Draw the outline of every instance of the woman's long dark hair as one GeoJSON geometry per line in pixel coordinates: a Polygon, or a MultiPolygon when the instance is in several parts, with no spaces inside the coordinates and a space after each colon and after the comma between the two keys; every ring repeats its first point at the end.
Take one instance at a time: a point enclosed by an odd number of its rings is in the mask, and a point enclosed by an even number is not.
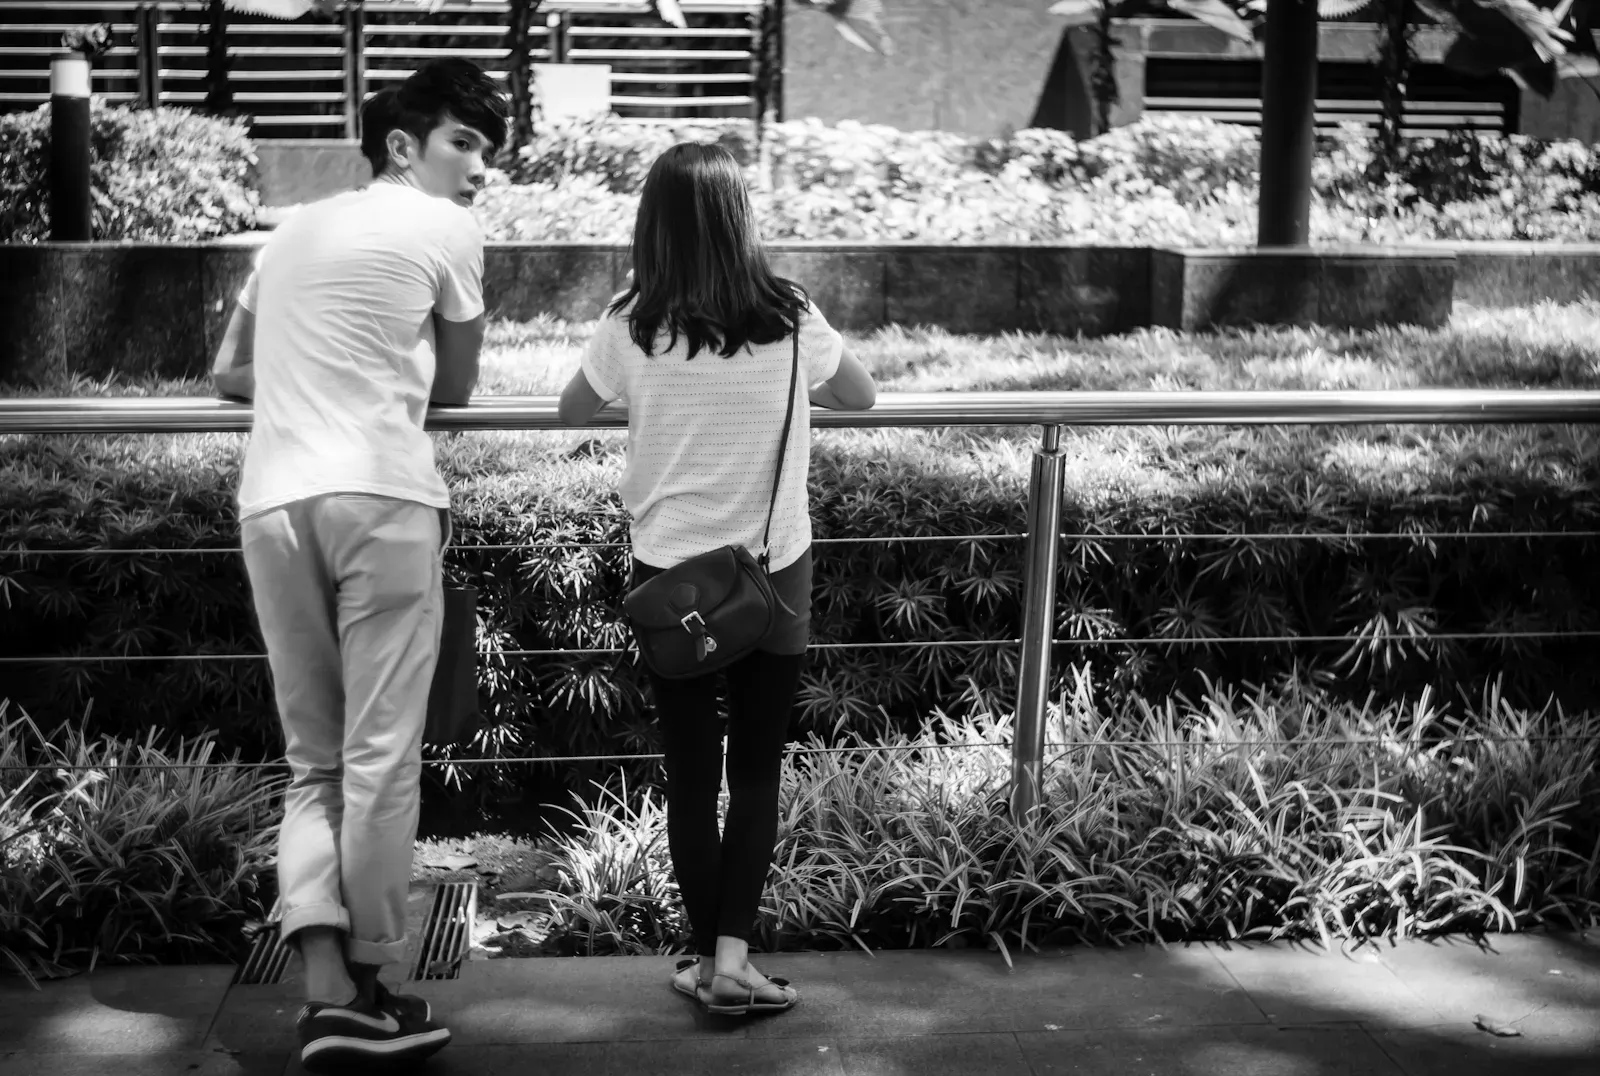
{"type": "Polygon", "coordinates": [[[669,334],[668,350],[675,346],[680,334],[686,337],[691,360],[704,348],[730,357],[748,344],[771,344],[796,331],[809,299],[800,285],[774,275],[760,240],[748,194],[735,157],[721,146],[681,143],[666,150],[653,165],[644,184],[632,244],[633,278],[627,291],[610,305],[613,314],[634,303],[629,313],[630,337],[648,355],[653,355],[656,337],[664,328],[669,334]]]}

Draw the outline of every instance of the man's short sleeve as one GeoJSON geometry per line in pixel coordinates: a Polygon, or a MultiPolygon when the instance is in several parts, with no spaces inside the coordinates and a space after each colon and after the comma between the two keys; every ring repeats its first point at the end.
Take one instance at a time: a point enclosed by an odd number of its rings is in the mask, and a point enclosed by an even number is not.
{"type": "Polygon", "coordinates": [[[253,314],[257,311],[259,292],[259,273],[267,247],[263,244],[252,259],[252,266],[251,271],[245,283],[236,297],[239,305],[245,310],[253,314]]]}
{"type": "Polygon", "coordinates": [[[485,312],[483,296],[484,245],[482,232],[474,218],[466,210],[451,206],[460,211],[449,215],[441,252],[438,291],[434,309],[444,319],[453,322],[468,322],[485,312]]]}
{"type": "Polygon", "coordinates": [[[830,326],[815,303],[811,303],[807,311],[802,317],[799,334],[800,354],[809,387],[814,388],[829,380],[837,372],[843,348],[843,337],[830,326]]]}
{"type": "Polygon", "coordinates": [[[608,312],[602,318],[584,349],[580,365],[592,389],[603,401],[627,400],[627,349],[633,347],[629,332],[629,325],[625,317],[619,317],[608,312]]]}

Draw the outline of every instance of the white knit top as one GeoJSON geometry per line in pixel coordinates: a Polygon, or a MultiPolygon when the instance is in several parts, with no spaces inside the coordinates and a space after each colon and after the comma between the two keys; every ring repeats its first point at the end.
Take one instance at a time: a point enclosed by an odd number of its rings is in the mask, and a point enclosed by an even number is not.
{"type": "MultiPolygon", "coordinates": [[[[621,493],[632,518],[633,555],[646,564],[664,568],[726,544],[742,545],[759,556],[790,380],[793,338],[745,348],[728,359],[705,348],[690,362],[682,335],[669,351],[665,332],[658,337],[655,356],[646,356],[630,339],[626,310],[603,318],[580,361],[590,385],[603,400],[623,400],[629,412],[629,440],[621,493]]],[[[772,521],[769,569],[775,572],[798,560],[812,542],[806,491],[810,441],[808,388],[822,384],[836,373],[844,342],[813,303],[801,322],[798,383],[789,441],[772,521]]]]}

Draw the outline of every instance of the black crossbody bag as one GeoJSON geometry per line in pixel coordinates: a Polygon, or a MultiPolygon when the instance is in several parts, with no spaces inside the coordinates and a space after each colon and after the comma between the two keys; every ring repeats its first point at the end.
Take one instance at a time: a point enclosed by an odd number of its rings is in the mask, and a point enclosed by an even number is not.
{"type": "Polygon", "coordinates": [[[781,603],[772,586],[768,572],[770,530],[794,412],[799,363],[798,330],[795,334],[788,402],[773,480],[761,555],[756,558],[744,546],[724,546],[681,562],[629,591],[622,606],[645,664],[663,679],[688,679],[717,671],[756,650],[773,632],[781,603]]]}

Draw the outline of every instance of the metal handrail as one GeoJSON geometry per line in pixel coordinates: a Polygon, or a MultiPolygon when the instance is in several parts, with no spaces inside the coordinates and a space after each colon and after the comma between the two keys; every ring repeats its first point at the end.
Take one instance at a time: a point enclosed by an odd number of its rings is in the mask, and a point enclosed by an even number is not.
{"type": "MultiPolygon", "coordinates": [[[[1600,390],[1419,389],[1415,390],[1164,392],[1155,391],[886,393],[866,412],[812,409],[812,425],[827,428],[1042,426],[1043,437],[1033,456],[1029,491],[1017,701],[1013,743],[1012,812],[1022,818],[1037,809],[1043,784],[1047,684],[1053,639],[1054,585],[1060,546],[1065,456],[1060,447],[1061,429],[1068,425],[1269,424],[1504,423],[1600,423],[1600,390]]],[[[249,430],[253,413],[249,404],[205,398],[28,398],[0,401],[0,434],[243,432],[249,430]]],[[[425,425],[435,431],[498,430],[563,430],[554,396],[486,396],[473,398],[467,406],[431,408],[425,425]]],[[[585,429],[626,427],[625,410],[609,406],[584,425],[585,429]]]]}
{"type": "MultiPolygon", "coordinates": [[[[812,408],[812,426],[819,428],[946,427],[1109,425],[1418,424],[1600,423],[1600,390],[1419,389],[1329,391],[1028,391],[884,393],[870,412],[849,412],[812,408]]],[[[199,397],[39,398],[0,400],[0,434],[246,432],[253,415],[249,404],[199,397]]],[[[431,407],[426,426],[434,431],[570,429],[559,420],[556,396],[475,396],[467,407],[431,407]]],[[[585,428],[626,428],[627,416],[621,408],[606,407],[585,428]]]]}

